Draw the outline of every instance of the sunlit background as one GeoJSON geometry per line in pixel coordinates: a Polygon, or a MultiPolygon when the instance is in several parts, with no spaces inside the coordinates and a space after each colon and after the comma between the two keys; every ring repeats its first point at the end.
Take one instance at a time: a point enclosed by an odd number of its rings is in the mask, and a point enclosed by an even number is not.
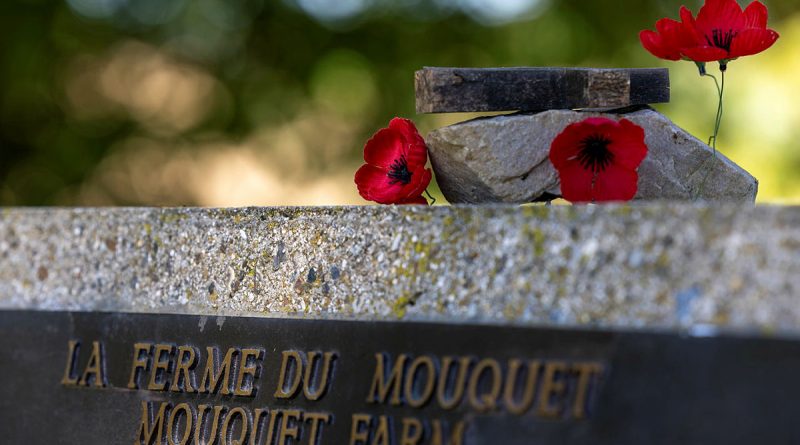
{"type": "MultiPolygon", "coordinates": [[[[516,66],[671,67],[673,102],[657,108],[702,140],[710,134],[716,108],[714,82],[699,77],[693,64],[658,61],[641,48],[637,33],[664,16],[675,17],[682,2],[697,12],[700,0],[299,0],[3,0],[0,5],[0,205],[322,205],[362,203],[351,178],[360,164],[363,141],[395,115],[414,118],[423,133],[471,117],[466,115],[414,115],[413,72],[423,66],[516,66]]],[[[725,116],[718,148],[761,180],[759,201],[798,202],[800,191],[800,0],[768,0],[771,26],[782,35],[776,46],[763,54],[730,64],[725,116]]]]}

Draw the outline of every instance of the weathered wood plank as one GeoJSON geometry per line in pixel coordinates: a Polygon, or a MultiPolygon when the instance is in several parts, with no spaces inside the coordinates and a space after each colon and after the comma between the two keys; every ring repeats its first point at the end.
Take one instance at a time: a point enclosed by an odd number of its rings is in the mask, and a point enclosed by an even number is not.
{"type": "Polygon", "coordinates": [[[458,68],[426,67],[415,73],[416,107],[418,113],[475,112],[504,111],[539,111],[555,109],[614,108],[636,105],[669,102],[670,96],[669,70],[659,68],[641,69],[551,68],[458,68]]]}

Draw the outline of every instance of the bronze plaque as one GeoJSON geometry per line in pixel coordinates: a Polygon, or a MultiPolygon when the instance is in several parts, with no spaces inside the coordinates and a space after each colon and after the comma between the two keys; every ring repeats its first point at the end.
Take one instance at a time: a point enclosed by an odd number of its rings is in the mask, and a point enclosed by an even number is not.
{"type": "Polygon", "coordinates": [[[658,333],[520,328],[481,325],[402,322],[373,322],[106,313],[0,311],[0,383],[0,442],[18,444],[328,444],[332,445],[619,444],[800,443],[794,406],[800,398],[800,341],[726,336],[702,337],[658,333]]]}

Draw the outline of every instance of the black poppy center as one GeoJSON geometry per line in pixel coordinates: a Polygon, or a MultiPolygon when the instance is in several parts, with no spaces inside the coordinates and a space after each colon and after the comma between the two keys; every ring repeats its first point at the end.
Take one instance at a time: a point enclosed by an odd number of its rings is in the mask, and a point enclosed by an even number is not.
{"type": "Polygon", "coordinates": [[[582,167],[595,173],[604,171],[614,159],[614,154],[609,150],[610,140],[604,136],[600,135],[591,135],[580,142],[580,149],[577,158],[582,167]]]}
{"type": "Polygon", "coordinates": [[[732,42],[737,33],[732,30],[713,29],[711,36],[705,35],[706,39],[709,45],[722,49],[727,50],[725,51],[730,52],[732,42]]]}
{"type": "Polygon", "coordinates": [[[407,185],[411,180],[412,174],[409,170],[407,161],[404,155],[392,163],[389,169],[388,176],[391,179],[390,184],[402,183],[403,185],[407,185]]]}

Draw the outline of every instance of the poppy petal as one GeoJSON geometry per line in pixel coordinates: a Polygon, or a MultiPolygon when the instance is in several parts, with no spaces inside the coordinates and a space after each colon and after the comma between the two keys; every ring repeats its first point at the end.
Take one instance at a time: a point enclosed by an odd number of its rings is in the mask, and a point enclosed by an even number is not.
{"type": "Polygon", "coordinates": [[[756,28],[765,29],[768,21],[768,10],[766,6],[759,1],[753,1],[744,11],[744,28],[756,28]]]}
{"type": "Polygon", "coordinates": [[[679,14],[683,24],[693,27],[696,25],[696,22],[692,12],[685,6],[681,6],[679,14]]]}
{"type": "Polygon", "coordinates": [[[656,29],[659,34],[665,35],[670,33],[677,29],[682,27],[681,23],[669,18],[664,18],[656,21],[656,29]]]}
{"type": "Polygon", "coordinates": [[[696,62],[709,62],[718,61],[730,58],[729,53],[723,49],[711,46],[699,46],[691,48],[685,48],[680,51],[686,57],[696,62]]]}
{"type": "Polygon", "coordinates": [[[411,182],[404,187],[402,193],[405,198],[413,197],[419,195],[421,195],[428,186],[432,178],[432,173],[430,169],[419,168],[419,169],[413,172],[411,182]]]}
{"type": "Polygon", "coordinates": [[[402,205],[429,205],[429,204],[426,198],[421,195],[418,196],[414,198],[410,198],[397,203],[397,204],[402,205]]]}
{"type": "Polygon", "coordinates": [[[563,198],[573,203],[588,203],[593,201],[592,187],[594,179],[594,173],[591,171],[582,167],[577,161],[564,166],[558,170],[561,187],[561,194],[563,198]]]}
{"type": "Polygon", "coordinates": [[[676,61],[681,59],[681,54],[679,48],[675,47],[669,47],[665,44],[663,36],[651,30],[645,30],[640,32],[640,41],[643,47],[654,56],[663,59],[676,61]]]}
{"type": "Polygon", "coordinates": [[[616,126],[617,122],[611,119],[603,117],[591,117],[593,118],[588,118],[579,123],[596,127],[609,126],[607,125],[616,126]]]}
{"type": "Polygon", "coordinates": [[[405,153],[407,162],[411,171],[418,167],[423,166],[427,163],[427,148],[425,142],[412,121],[402,118],[393,118],[389,124],[389,128],[398,132],[402,135],[407,145],[405,153]]]}
{"type": "Polygon", "coordinates": [[[696,21],[691,11],[683,5],[680,10],[680,15],[681,19],[687,39],[684,43],[683,48],[686,48],[705,44],[705,37],[697,30],[696,21]]]}
{"type": "Polygon", "coordinates": [[[426,165],[427,161],[427,147],[424,142],[420,144],[418,143],[407,144],[406,149],[406,158],[409,170],[413,170],[426,165]]]}
{"type": "Polygon", "coordinates": [[[661,33],[664,37],[666,45],[673,52],[672,56],[681,59],[680,49],[696,45],[696,39],[692,29],[683,23],[668,19],[662,19],[657,24],[657,28],[661,29],[661,33]]]}
{"type": "Polygon", "coordinates": [[[625,168],[618,164],[612,164],[602,172],[598,174],[594,182],[594,187],[592,193],[593,200],[597,202],[616,201],[629,201],[634,198],[638,189],[638,172],[625,168]]]}
{"type": "Polygon", "coordinates": [[[619,129],[611,135],[611,142],[608,147],[614,156],[613,163],[620,166],[633,170],[639,166],[646,156],[649,151],[645,142],[645,132],[643,128],[626,119],[622,119],[619,123],[619,129]]]}
{"type": "Polygon", "coordinates": [[[678,23],[678,25],[671,29],[671,37],[674,41],[673,45],[679,48],[683,48],[695,46],[699,43],[702,43],[702,37],[694,26],[694,20],[690,11],[686,8],[682,6],[682,21],[678,23]],[[686,16],[688,13],[688,19],[686,16]]]}
{"type": "Polygon", "coordinates": [[[401,133],[405,137],[406,137],[409,143],[420,145],[424,145],[424,140],[420,135],[414,123],[408,119],[395,117],[390,122],[388,127],[401,133]]]}
{"type": "Polygon", "coordinates": [[[596,129],[600,122],[606,119],[595,119],[586,120],[568,125],[552,142],[549,154],[550,161],[556,169],[560,169],[564,166],[574,162],[580,151],[583,140],[595,133],[596,129]]]}
{"type": "Polygon", "coordinates": [[[392,183],[392,179],[389,178],[386,171],[372,165],[366,164],[361,167],[355,174],[355,182],[360,194],[364,199],[377,202],[383,204],[393,204],[407,197],[403,195],[404,187],[403,183],[392,183]]]}
{"type": "Polygon", "coordinates": [[[731,47],[731,52],[730,57],[733,58],[757,54],[771,47],[776,42],[779,37],[778,33],[772,30],[766,29],[750,28],[752,29],[746,29],[740,32],[734,38],[731,47]]]}
{"type": "Polygon", "coordinates": [[[368,141],[364,148],[364,158],[367,163],[381,168],[388,169],[394,162],[402,157],[405,153],[405,145],[403,136],[397,131],[392,129],[384,128],[375,133],[368,141]]]}
{"type": "Polygon", "coordinates": [[[737,31],[743,28],[745,20],[743,12],[741,7],[736,0],[707,0],[698,13],[696,21],[696,26],[701,33],[706,36],[711,36],[714,30],[731,31],[737,31]]]}
{"type": "Polygon", "coordinates": [[[695,28],[695,21],[690,11],[686,7],[681,7],[681,22],[668,18],[661,19],[656,24],[656,28],[657,32],[647,31],[640,32],[640,40],[643,46],[650,52],[657,57],[669,60],[679,60],[682,58],[681,49],[695,46],[699,43],[701,43],[699,34],[695,28]]]}
{"type": "Polygon", "coordinates": [[[592,136],[601,136],[607,139],[611,138],[613,133],[618,130],[619,125],[616,121],[606,118],[596,117],[594,118],[588,118],[580,122],[574,123],[566,127],[552,142],[549,156],[552,163],[557,170],[566,164],[575,162],[578,155],[583,146],[586,139],[592,136]]]}

